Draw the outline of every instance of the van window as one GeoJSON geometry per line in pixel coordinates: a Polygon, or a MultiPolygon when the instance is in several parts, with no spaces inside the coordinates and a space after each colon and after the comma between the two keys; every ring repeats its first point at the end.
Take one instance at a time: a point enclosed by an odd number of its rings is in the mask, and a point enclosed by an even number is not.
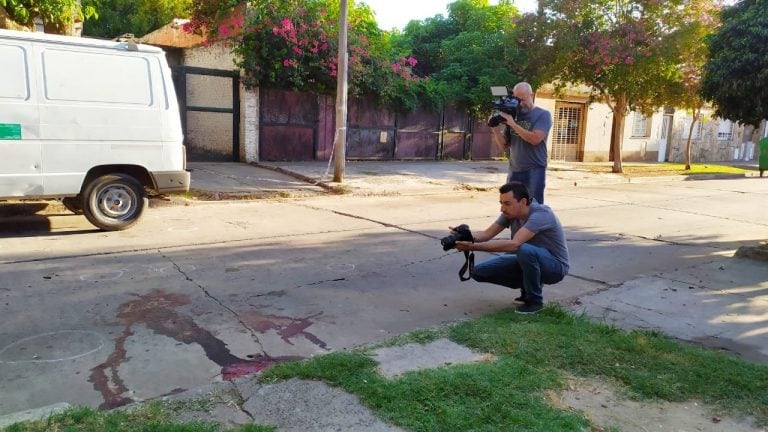
{"type": "Polygon", "coordinates": [[[114,104],[152,105],[153,99],[149,62],[145,58],[116,54],[77,52],[64,50],[48,49],[43,52],[43,64],[45,88],[45,95],[48,100],[60,101],[99,102],[114,104]]]}
{"type": "Polygon", "coordinates": [[[29,98],[29,92],[27,58],[26,51],[23,47],[0,44],[0,58],[3,64],[0,74],[0,98],[20,99],[25,100],[29,98]]]}

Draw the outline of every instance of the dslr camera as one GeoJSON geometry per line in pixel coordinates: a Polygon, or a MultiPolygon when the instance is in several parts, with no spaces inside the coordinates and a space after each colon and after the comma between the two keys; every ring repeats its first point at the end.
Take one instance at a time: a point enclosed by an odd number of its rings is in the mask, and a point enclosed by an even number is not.
{"type": "Polygon", "coordinates": [[[451,234],[441,239],[440,241],[444,251],[447,251],[456,247],[456,241],[475,241],[468,225],[462,224],[453,229],[454,233],[451,234]]]}
{"type": "Polygon", "coordinates": [[[493,96],[498,96],[497,100],[493,102],[494,112],[488,121],[488,127],[495,127],[502,123],[506,123],[506,120],[498,112],[502,112],[510,115],[514,118],[516,118],[521,100],[513,95],[513,93],[505,86],[491,86],[491,92],[493,96]]]}

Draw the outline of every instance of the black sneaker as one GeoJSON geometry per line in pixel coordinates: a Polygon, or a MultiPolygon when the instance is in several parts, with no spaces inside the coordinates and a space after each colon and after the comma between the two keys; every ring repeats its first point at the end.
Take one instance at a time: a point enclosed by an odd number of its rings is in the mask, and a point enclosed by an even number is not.
{"type": "Polygon", "coordinates": [[[516,309],[516,313],[523,314],[535,314],[539,312],[543,309],[543,305],[539,303],[528,303],[518,306],[516,309]]]}
{"type": "Polygon", "coordinates": [[[519,303],[525,303],[526,301],[526,291],[523,289],[521,289],[521,295],[515,298],[514,301],[514,302],[519,303]]]}

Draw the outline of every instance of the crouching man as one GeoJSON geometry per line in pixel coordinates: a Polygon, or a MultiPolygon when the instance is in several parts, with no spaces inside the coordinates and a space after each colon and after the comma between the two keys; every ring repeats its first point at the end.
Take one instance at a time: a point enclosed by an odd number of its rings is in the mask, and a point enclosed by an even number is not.
{"type": "Polygon", "coordinates": [[[511,182],[504,185],[499,189],[500,195],[501,214],[493,224],[481,232],[473,233],[474,242],[462,241],[456,243],[456,249],[466,251],[504,252],[506,253],[476,265],[470,276],[476,281],[492,283],[521,290],[521,296],[514,300],[521,303],[515,310],[519,313],[531,314],[539,312],[543,306],[542,284],[554,284],[561,281],[569,271],[569,256],[564,231],[558,219],[550,207],[539,203],[532,199],[526,186],[519,182],[511,182]],[[511,240],[493,240],[495,236],[502,232],[506,227],[511,229],[511,240]]]}

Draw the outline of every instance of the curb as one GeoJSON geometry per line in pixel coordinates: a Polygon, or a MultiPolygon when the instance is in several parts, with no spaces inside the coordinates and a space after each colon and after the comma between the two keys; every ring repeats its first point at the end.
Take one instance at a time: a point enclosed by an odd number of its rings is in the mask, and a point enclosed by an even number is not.
{"type": "Polygon", "coordinates": [[[255,162],[250,162],[249,164],[256,167],[266,169],[286,175],[287,175],[312,185],[320,187],[330,192],[339,194],[344,193],[343,189],[309,177],[292,171],[286,170],[280,167],[265,165],[255,162]]]}
{"type": "Polygon", "coordinates": [[[70,403],[61,402],[43,407],[17,412],[6,415],[0,416],[0,428],[4,428],[18,422],[41,420],[58,413],[62,412],[71,407],[70,403]]]}
{"type": "MultiPolygon", "coordinates": [[[[30,200],[0,201],[0,218],[8,218],[28,216],[67,215],[74,214],[64,206],[60,200],[54,199],[49,200],[30,200]]],[[[172,196],[154,197],[149,199],[149,208],[155,208],[185,205],[190,205],[195,202],[179,195],[170,195],[172,196]]]]}

